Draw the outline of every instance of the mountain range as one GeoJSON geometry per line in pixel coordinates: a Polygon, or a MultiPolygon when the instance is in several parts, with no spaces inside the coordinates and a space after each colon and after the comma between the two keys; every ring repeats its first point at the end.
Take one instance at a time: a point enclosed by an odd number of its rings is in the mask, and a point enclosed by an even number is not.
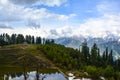
{"type": "Polygon", "coordinates": [[[100,49],[101,55],[105,50],[107,46],[109,51],[112,49],[113,51],[113,56],[116,58],[120,57],[120,37],[112,34],[108,34],[107,36],[103,37],[90,37],[92,36],[87,37],[81,36],[77,37],[79,36],[65,37],[63,37],[55,39],[55,41],[57,44],[61,44],[66,46],[67,47],[71,47],[77,49],[81,49],[81,45],[84,41],[85,40],[86,40],[89,47],[91,48],[95,42],[97,44],[99,49],[100,49]]]}

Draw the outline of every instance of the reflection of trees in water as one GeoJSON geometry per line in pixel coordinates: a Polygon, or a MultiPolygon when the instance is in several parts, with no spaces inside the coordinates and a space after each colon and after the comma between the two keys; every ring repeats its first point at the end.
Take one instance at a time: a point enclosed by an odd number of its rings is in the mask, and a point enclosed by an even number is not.
{"type": "MultiPolygon", "coordinates": [[[[28,65],[27,63],[31,60],[35,62],[33,64],[33,62],[29,65],[36,66],[36,80],[39,80],[39,76],[40,78],[39,73],[39,68],[41,67],[45,67],[47,65],[45,64],[44,63],[44,62],[37,58],[32,58],[32,56],[24,55],[18,59],[18,61],[19,59],[21,63],[22,61],[23,65],[22,63],[23,71],[24,80],[27,80],[28,77],[26,69],[27,69],[28,65]],[[43,64],[40,64],[41,63],[43,64]]],[[[42,78],[42,79],[43,80],[45,77],[42,78]]]]}
{"type": "Polygon", "coordinates": [[[0,80],[9,80],[11,78],[15,78],[16,76],[19,77],[23,74],[21,73],[9,73],[5,74],[4,73],[1,77],[0,75],[0,80]]]}
{"type": "MultiPolygon", "coordinates": [[[[21,73],[10,74],[9,72],[9,74],[5,74],[1,76],[0,75],[0,80],[10,80],[8,79],[12,80],[13,78],[20,77],[23,75],[25,77],[22,79],[26,80],[30,77],[29,76],[28,74],[25,75],[21,73]]],[[[35,80],[44,80],[46,77],[46,75],[42,76],[41,77],[40,79],[40,75],[41,74],[37,73],[37,70],[35,74],[36,74],[36,76],[35,80]]]]}
{"type": "Polygon", "coordinates": [[[46,76],[44,76],[43,75],[42,80],[44,80],[45,77],[46,79],[46,76]]]}
{"type": "Polygon", "coordinates": [[[23,70],[24,80],[27,80],[27,76],[26,69],[26,64],[27,60],[26,55],[24,55],[17,60],[20,60],[23,64],[22,63],[23,70]]]}
{"type": "Polygon", "coordinates": [[[4,80],[4,76],[2,75],[0,75],[0,80],[4,80]]]}
{"type": "Polygon", "coordinates": [[[35,64],[37,65],[36,68],[36,79],[39,80],[39,64],[35,64]]]}
{"type": "Polygon", "coordinates": [[[9,75],[4,74],[6,75],[4,75],[4,80],[9,80],[9,75]]]}
{"type": "MultiPolygon", "coordinates": [[[[36,77],[36,73],[38,72],[35,71],[31,71],[33,72],[27,72],[28,78],[27,76],[26,80],[54,80],[52,79],[59,80],[67,80],[61,73],[57,73],[45,74],[39,74],[38,78],[36,77]]],[[[6,76],[6,78],[4,79],[0,79],[1,80],[25,80],[23,75],[22,73],[20,77],[18,77],[16,73],[15,75],[14,73],[15,77],[11,76],[14,74],[8,74],[4,76],[6,76]]]]}
{"type": "MultiPolygon", "coordinates": [[[[36,64],[36,80],[39,80],[40,78],[39,74],[39,70],[40,66],[46,67],[45,66],[47,65],[43,64],[40,64],[40,60],[37,59],[36,64]]],[[[43,76],[42,79],[43,80],[45,80],[43,79],[47,76],[43,76]]]]}

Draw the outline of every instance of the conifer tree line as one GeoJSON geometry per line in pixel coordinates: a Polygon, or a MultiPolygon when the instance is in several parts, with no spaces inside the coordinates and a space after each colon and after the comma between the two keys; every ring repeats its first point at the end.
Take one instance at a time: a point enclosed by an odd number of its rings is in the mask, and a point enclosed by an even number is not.
{"type": "Polygon", "coordinates": [[[113,54],[113,50],[109,50],[107,46],[102,54],[96,43],[94,43],[92,47],[91,46],[91,50],[87,45],[87,43],[85,40],[82,44],[82,48],[81,51],[79,50],[81,55],[80,60],[83,66],[86,66],[86,69],[85,70],[93,76],[91,77],[98,77],[102,75],[103,76],[109,78],[106,80],[119,80],[120,78],[120,57],[117,58],[119,59],[114,59],[113,54]]]}
{"type": "Polygon", "coordinates": [[[54,43],[54,40],[53,39],[49,39],[41,38],[40,36],[36,37],[29,35],[24,36],[23,34],[15,34],[9,35],[6,33],[2,33],[4,34],[0,34],[0,46],[8,45],[13,44],[50,44],[54,43]]]}
{"type": "Polygon", "coordinates": [[[82,48],[80,52],[81,56],[81,60],[84,65],[89,65],[99,67],[103,67],[104,68],[109,65],[110,66],[111,66],[115,69],[113,70],[120,71],[120,58],[117,59],[113,59],[113,50],[108,50],[108,47],[106,47],[105,51],[101,54],[100,55],[100,51],[96,43],[94,43],[90,51],[88,45],[87,47],[87,42],[86,41],[82,43],[82,48]]]}

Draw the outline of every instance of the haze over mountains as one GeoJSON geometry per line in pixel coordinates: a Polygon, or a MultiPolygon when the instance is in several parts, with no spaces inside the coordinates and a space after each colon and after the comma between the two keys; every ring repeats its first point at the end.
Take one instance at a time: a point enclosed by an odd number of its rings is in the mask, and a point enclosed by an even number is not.
{"type": "Polygon", "coordinates": [[[65,46],[74,48],[78,49],[81,48],[82,42],[84,42],[84,40],[86,40],[88,44],[89,47],[92,47],[94,43],[96,43],[100,49],[100,50],[102,53],[101,54],[104,52],[106,47],[108,47],[109,51],[112,49],[114,53],[114,57],[117,58],[118,58],[119,55],[120,57],[120,47],[119,49],[120,45],[120,36],[119,35],[115,35],[109,32],[110,33],[106,32],[106,36],[103,35],[103,37],[99,37],[89,36],[85,37],[87,36],[78,36],[80,37],[76,36],[68,37],[63,37],[56,39],[56,43],[65,45],[65,46]]]}

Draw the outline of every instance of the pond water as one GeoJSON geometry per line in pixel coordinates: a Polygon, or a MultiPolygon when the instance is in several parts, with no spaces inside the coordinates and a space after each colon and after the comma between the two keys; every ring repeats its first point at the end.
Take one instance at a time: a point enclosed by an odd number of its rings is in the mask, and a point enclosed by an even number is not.
{"type": "MultiPolygon", "coordinates": [[[[30,71],[32,72],[27,72],[26,76],[26,80],[67,80],[62,74],[57,72],[56,73],[52,73],[48,74],[50,73],[44,74],[40,73],[37,75],[36,76],[36,71],[30,71]],[[38,76],[38,77],[37,78],[37,76],[38,76]]],[[[17,74],[4,74],[4,80],[25,80],[25,78],[23,74],[19,73],[17,74]]]]}

